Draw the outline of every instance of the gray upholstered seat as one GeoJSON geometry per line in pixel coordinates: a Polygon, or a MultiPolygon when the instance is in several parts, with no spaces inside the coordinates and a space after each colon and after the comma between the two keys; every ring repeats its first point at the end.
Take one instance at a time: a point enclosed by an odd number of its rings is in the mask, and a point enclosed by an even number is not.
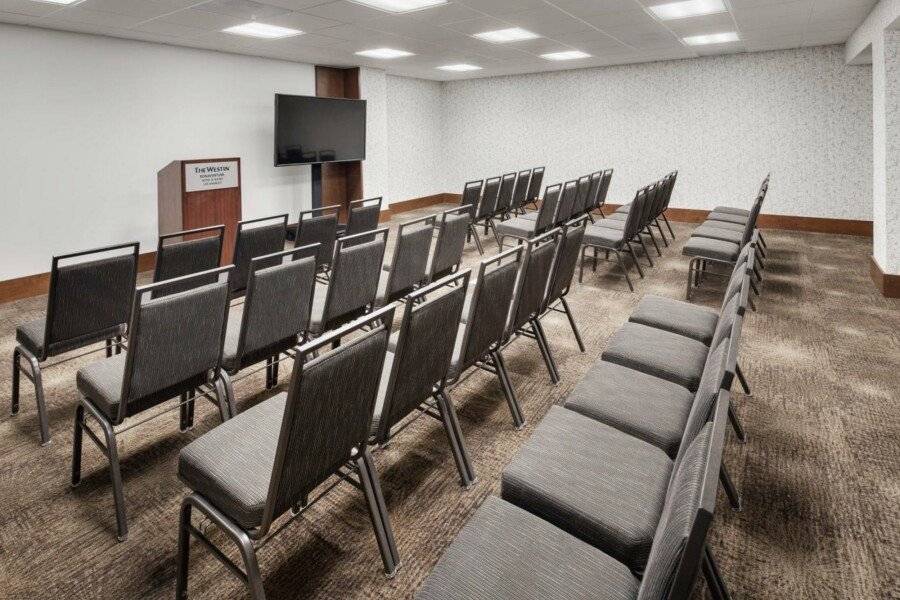
{"type": "Polygon", "coordinates": [[[256,405],[208,432],[185,447],[179,454],[178,475],[190,489],[200,493],[222,512],[245,528],[252,529],[261,524],[287,397],[287,393],[281,393],[256,405]]]}
{"type": "Polygon", "coordinates": [[[631,322],[669,331],[700,341],[707,345],[711,343],[720,315],[715,311],[683,301],[652,295],[646,295],[632,312],[629,318],[631,322]]]}
{"type": "Polygon", "coordinates": [[[740,244],[743,239],[743,231],[731,229],[724,229],[717,226],[718,221],[708,221],[695,229],[691,234],[692,237],[703,237],[740,244]]]}
{"type": "Polygon", "coordinates": [[[626,219],[613,219],[614,215],[611,215],[605,219],[601,219],[592,225],[592,227],[598,227],[620,231],[624,231],[626,224],[626,219]]]}
{"type": "Polygon", "coordinates": [[[695,395],[680,385],[616,364],[598,360],[570,393],[563,405],[567,408],[604,423],[664,450],[673,458],[677,452],[695,395]]]}
{"type": "Polygon", "coordinates": [[[662,450],[616,429],[573,411],[554,406],[549,412],[504,472],[502,478],[502,497],[587,542],[625,564],[634,571],[640,571],[645,565],[663,506],[673,462],[662,450]]]}
{"type": "Polygon", "coordinates": [[[750,215],[750,210],[732,207],[724,206],[718,206],[710,213],[721,214],[730,214],[747,217],[750,215]]]}
{"type": "Polygon", "coordinates": [[[497,223],[496,230],[498,235],[522,238],[527,238],[533,236],[535,232],[536,220],[527,218],[522,216],[497,223]]]}
{"type": "MultiPolygon", "coordinates": [[[[628,212],[628,207],[624,210],[620,207],[616,212],[606,217],[605,221],[622,221],[626,220],[628,212]]],[[[627,206],[630,208],[630,205],[627,206]]]]}
{"type": "Polygon", "coordinates": [[[97,361],[79,369],[76,375],[76,385],[80,393],[92,401],[110,420],[116,420],[119,407],[125,370],[126,354],[123,353],[104,360],[97,361]]]}
{"type": "Polygon", "coordinates": [[[489,497],[471,518],[445,553],[416,595],[417,600],[490,600],[549,599],[584,600],[632,600],[637,597],[640,583],[626,567],[609,556],[524,510],[495,497],[489,497]]]}
{"type": "Polygon", "coordinates": [[[725,229],[734,231],[743,232],[746,227],[746,223],[737,223],[722,221],[715,220],[711,221],[707,221],[703,224],[708,224],[713,225],[717,228],[721,229],[725,229]]]}
{"type": "Polygon", "coordinates": [[[711,212],[707,217],[707,222],[712,221],[719,221],[742,224],[745,224],[749,218],[749,216],[738,215],[734,214],[726,213],[711,212]]]}
{"type": "Polygon", "coordinates": [[[734,262],[740,251],[740,244],[707,238],[697,237],[693,237],[688,240],[683,248],[682,253],[684,255],[718,260],[726,262],[734,262]]]}
{"type": "MultiPolygon", "coordinates": [[[[16,327],[16,341],[35,356],[43,356],[44,350],[46,319],[40,318],[16,327]]],[[[89,333],[51,346],[53,353],[56,354],[84,347],[89,344],[124,335],[126,329],[124,324],[89,333]]]]}
{"type": "Polygon", "coordinates": [[[701,342],[678,334],[636,323],[625,323],[614,335],[602,355],[603,360],[611,362],[677,383],[693,392],[697,390],[709,348],[701,342]]]}
{"type": "Polygon", "coordinates": [[[623,232],[615,229],[601,227],[597,224],[586,226],[583,242],[586,244],[604,247],[618,247],[624,244],[623,232]]]}

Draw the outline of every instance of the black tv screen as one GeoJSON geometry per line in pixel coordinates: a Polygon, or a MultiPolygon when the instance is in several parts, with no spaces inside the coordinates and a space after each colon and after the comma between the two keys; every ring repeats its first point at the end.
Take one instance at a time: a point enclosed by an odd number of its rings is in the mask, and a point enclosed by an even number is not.
{"type": "Polygon", "coordinates": [[[275,94],[275,166],[331,162],[356,161],[365,159],[366,129],[366,101],[356,100],[275,94]]]}

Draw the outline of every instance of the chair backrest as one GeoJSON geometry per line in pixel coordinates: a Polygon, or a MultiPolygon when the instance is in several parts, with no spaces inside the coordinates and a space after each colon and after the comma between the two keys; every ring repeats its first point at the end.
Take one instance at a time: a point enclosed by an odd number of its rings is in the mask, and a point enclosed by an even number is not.
{"type": "Polygon", "coordinates": [[[529,202],[537,200],[540,193],[545,171],[545,167],[539,167],[532,170],[528,188],[526,195],[526,201],[529,202]]]}
{"type": "Polygon", "coordinates": [[[585,214],[570,221],[564,225],[564,231],[554,268],[553,275],[547,296],[547,304],[551,303],[568,293],[578,262],[579,255],[588,219],[585,214]]]}
{"type": "Polygon", "coordinates": [[[516,297],[520,281],[520,272],[524,262],[525,251],[524,246],[520,245],[481,262],[478,269],[478,275],[470,302],[463,342],[462,362],[464,367],[468,367],[480,359],[502,342],[516,297]]]}
{"type": "Polygon", "coordinates": [[[460,206],[470,207],[473,212],[478,204],[482,189],[484,185],[484,180],[474,180],[468,182],[465,184],[460,206]]]}
{"type": "Polygon", "coordinates": [[[578,179],[576,196],[569,214],[563,221],[567,221],[580,214],[585,210],[589,198],[591,186],[591,175],[585,175],[578,179]]]}
{"type": "MultiPolygon", "coordinates": [[[[383,197],[372,198],[354,201],[349,203],[349,210],[346,230],[343,237],[353,236],[362,233],[373,231],[378,228],[383,197]]],[[[356,244],[373,239],[372,237],[366,238],[354,238],[353,244],[356,244]]]]}
{"type": "Polygon", "coordinates": [[[430,396],[435,388],[441,388],[449,370],[466,295],[470,273],[468,269],[440,280],[410,294],[398,334],[392,367],[386,386],[386,393],[378,431],[374,433],[377,440],[386,441],[391,429],[430,396]]]}
{"type": "Polygon", "coordinates": [[[711,417],[721,389],[730,390],[735,373],[728,371],[728,361],[732,342],[731,338],[726,338],[715,348],[710,350],[705,363],[703,372],[687,419],[679,448],[675,457],[676,464],[680,461],[691,443],[711,417]]]}
{"type": "Polygon", "coordinates": [[[486,180],[481,197],[478,204],[475,214],[475,219],[481,219],[493,215],[497,204],[501,181],[501,177],[493,177],[486,180]]]}
{"type": "Polygon", "coordinates": [[[652,216],[651,216],[656,206],[656,204],[660,187],[657,182],[647,187],[647,191],[640,219],[640,229],[645,228],[648,224],[652,216]]]}
{"type": "Polygon", "coordinates": [[[587,196],[580,208],[578,215],[592,211],[597,203],[598,196],[600,192],[603,180],[603,171],[596,171],[590,175],[590,183],[587,196]]]}
{"type": "Polygon", "coordinates": [[[43,348],[44,356],[36,357],[41,360],[72,347],[82,341],[86,343],[96,341],[96,335],[127,323],[131,312],[137,273],[139,244],[135,242],[110,246],[52,257],[43,348]]]}
{"type": "Polygon", "coordinates": [[[510,210],[517,177],[517,173],[513,172],[503,175],[494,211],[496,215],[504,214],[510,210]]]}
{"type": "Polygon", "coordinates": [[[261,525],[258,537],[265,536],[274,520],[301,501],[315,488],[364,450],[369,433],[395,306],[391,305],[304,345],[298,350],[288,391],[261,525]],[[307,362],[306,358],[338,342],[353,333],[354,338],[307,362]],[[373,323],[378,324],[369,331],[363,329],[373,323]]]}
{"type": "Polygon", "coordinates": [[[337,235],[338,217],[340,206],[332,205],[300,212],[295,238],[295,247],[301,247],[319,243],[316,258],[317,269],[322,270],[330,267],[337,235]]]}
{"type": "Polygon", "coordinates": [[[313,244],[253,259],[243,312],[237,348],[236,365],[226,364],[229,369],[239,369],[297,345],[301,334],[308,328],[315,287],[317,245],[313,244]],[[272,266],[267,266],[277,259],[278,263],[272,266]]]}
{"type": "Polygon", "coordinates": [[[605,205],[613,173],[613,169],[609,169],[603,172],[603,177],[594,207],[591,210],[600,208],[605,205]]]}
{"type": "Polygon", "coordinates": [[[229,276],[230,293],[235,297],[245,293],[249,274],[250,261],[254,258],[275,253],[284,249],[286,239],[288,214],[284,214],[238,222],[233,258],[234,271],[229,276]]]}
{"type": "Polygon", "coordinates": [[[506,333],[507,338],[527,323],[530,319],[539,315],[545,305],[545,300],[549,283],[551,278],[554,264],[563,236],[562,228],[555,228],[525,242],[525,262],[519,291],[514,316],[506,333]]]}
{"type": "Polygon", "coordinates": [[[638,190],[630,206],[623,229],[623,238],[628,241],[635,237],[642,228],[643,225],[641,220],[644,212],[644,205],[646,201],[648,191],[646,187],[638,190]]]}
{"type": "Polygon", "coordinates": [[[712,422],[705,425],[690,445],[670,481],[661,517],[655,533],[648,561],[638,593],[638,600],[685,600],[689,598],[696,579],[703,555],[706,536],[713,517],[730,396],[724,389],[719,396],[712,422]]]}
{"type": "MultiPolygon", "coordinates": [[[[220,264],[225,228],[224,224],[177,232],[159,236],[153,279],[154,283],[217,268],[220,264]]],[[[196,285],[204,285],[213,281],[209,279],[205,281],[188,282],[196,285]]],[[[174,288],[167,292],[172,293],[185,290],[174,288]]]]}
{"type": "Polygon", "coordinates": [[[665,198],[662,209],[659,214],[662,214],[669,206],[670,202],[674,188],[675,183],[677,179],[678,171],[676,170],[668,175],[668,184],[666,192],[665,198]]]}
{"type": "Polygon", "coordinates": [[[751,276],[755,258],[755,253],[751,245],[747,244],[740,252],[731,276],[727,284],[720,310],[724,310],[729,300],[737,294],[741,294],[740,305],[740,311],[746,309],[748,303],[749,285],[749,277],[751,276]]]}
{"type": "Polygon", "coordinates": [[[130,320],[128,346],[117,423],[121,423],[125,418],[200,385],[208,380],[208,373],[219,373],[227,321],[229,278],[234,266],[228,266],[201,273],[139,287],[135,290],[132,315],[130,320]],[[181,286],[187,278],[205,279],[216,274],[216,282],[173,294],[165,294],[153,299],[153,291],[172,285],[181,286]]]}
{"type": "Polygon", "coordinates": [[[509,207],[513,210],[523,209],[528,200],[527,195],[530,184],[531,174],[532,174],[531,170],[523,170],[518,173],[512,195],[511,206],[509,207]]]}
{"type": "Polygon", "coordinates": [[[750,241],[756,228],[756,223],[761,210],[764,197],[758,197],[751,210],[746,223],[742,238],[741,247],[747,245],[750,241]]]}
{"type": "Polygon", "coordinates": [[[435,245],[431,257],[429,268],[429,278],[433,280],[444,276],[456,271],[461,263],[471,218],[468,206],[446,210],[439,215],[435,245]]]}
{"type": "Polygon", "coordinates": [[[335,247],[332,272],[326,293],[322,325],[323,330],[331,329],[355,318],[372,306],[376,298],[388,233],[387,227],[370,232],[339,238],[335,247]],[[370,241],[358,243],[359,236],[375,238],[370,241]]]}
{"type": "Polygon", "coordinates": [[[535,232],[541,232],[553,226],[556,216],[562,191],[562,184],[554,184],[547,187],[535,221],[535,232]]]}
{"type": "Polygon", "coordinates": [[[437,215],[431,215],[404,223],[399,226],[391,262],[391,267],[387,274],[387,298],[389,302],[407,295],[417,285],[427,280],[429,254],[432,242],[437,215]]]}
{"type": "Polygon", "coordinates": [[[565,183],[562,192],[554,219],[554,225],[560,225],[569,220],[578,192],[578,180],[572,180],[565,183]]]}

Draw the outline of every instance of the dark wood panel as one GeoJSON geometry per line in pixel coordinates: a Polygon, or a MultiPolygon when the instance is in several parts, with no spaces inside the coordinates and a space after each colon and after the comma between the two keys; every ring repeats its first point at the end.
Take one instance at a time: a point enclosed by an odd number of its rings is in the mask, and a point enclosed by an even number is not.
{"type": "Polygon", "coordinates": [[[322,66],[315,66],[316,96],[320,97],[341,98],[345,98],[345,69],[322,66]]]}

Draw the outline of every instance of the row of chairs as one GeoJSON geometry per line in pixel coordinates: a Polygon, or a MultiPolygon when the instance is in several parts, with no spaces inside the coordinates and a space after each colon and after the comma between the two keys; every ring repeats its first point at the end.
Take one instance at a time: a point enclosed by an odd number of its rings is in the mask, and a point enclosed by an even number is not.
{"type": "Polygon", "coordinates": [[[722,206],[717,207],[709,213],[705,222],[695,229],[683,249],[683,254],[691,258],[689,265],[686,292],[687,299],[691,298],[693,289],[700,286],[706,276],[723,277],[721,269],[728,269],[733,266],[743,247],[753,240],[759,268],[764,269],[765,250],[766,244],[761,232],[757,228],[757,221],[768,190],[770,175],[767,175],[761,185],[755,200],[750,209],[722,206]]]}
{"type": "Polygon", "coordinates": [[[530,239],[571,220],[584,215],[593,222],[592,212],[599,211],[602,217],[602,210],[610,184],[613,171],[611,169],[604,171],[597,171],[566,183],[547,186],[541,203],[537,211],[525,213],[499,223],[495,229],[499,244],[502,250],[505,238],[510,237],[520,241],[530,239]]]}
{"type": "Polygon", "coordinates": [[[524,211],[527,204],[536,202],[539,195],[544,175],[545,167],[540,167],[489,178],[485,180],[475,180],[465,183],[460,206],[468,208],[472,217],[469,239],[473,239],[480,254],[485,253],[477,231],[479,225],[483,227],[485,236],[492,230],[499,246],[500,241],[496,231],[496,221],[506,220],[510,214],[518,214],[524,211]]]}
{"type": "Polygon", "coordinates": [[[618,208],[615,213],[591,226],[587,231],[583,248],[579,273],[579,282],[583,281],[583,273],[589,250],[593,250],[592,263],[592,270],[596,271],[600,251],[604,251],[604,259],[608,261],[610,252],[615,254],[617,263],[624,275],[630,290],[634,290],[622,252],[630,255],[640,277],[644,278],[644,273],[636,252],[637,248],[641,248],[649,266],[653,267],[654,263],[644,239],[648,237],[661,258],[662,252],[654,233],[655,226],[665,246],[670,245],[659,219],[666,224],[670,234],[674,240],[674,232],[665,215],[669,204],[677,177],[677,171],[673,171],[658,181],[638,190],[633,201],[618,208]]]}
{"type": "Polygon", "coordinates": [[[647,296],[561,407],[553,407],[502,474],[501,498],[489,498],[458,535],[417,594],[419,600],[518,598],[639,598],[645,600],[690,598],[698,573],[702,571],[713,599],[730,597],[706,539],[712,520],[719,481],[737,510],[740,501],[721,460],[729,420],[742,440],[743,432],[734,416],[730,390],[738,368],[738,351],[755,256],[748,245],[734,269],[719,312],[666,298],[647,296]]]}

